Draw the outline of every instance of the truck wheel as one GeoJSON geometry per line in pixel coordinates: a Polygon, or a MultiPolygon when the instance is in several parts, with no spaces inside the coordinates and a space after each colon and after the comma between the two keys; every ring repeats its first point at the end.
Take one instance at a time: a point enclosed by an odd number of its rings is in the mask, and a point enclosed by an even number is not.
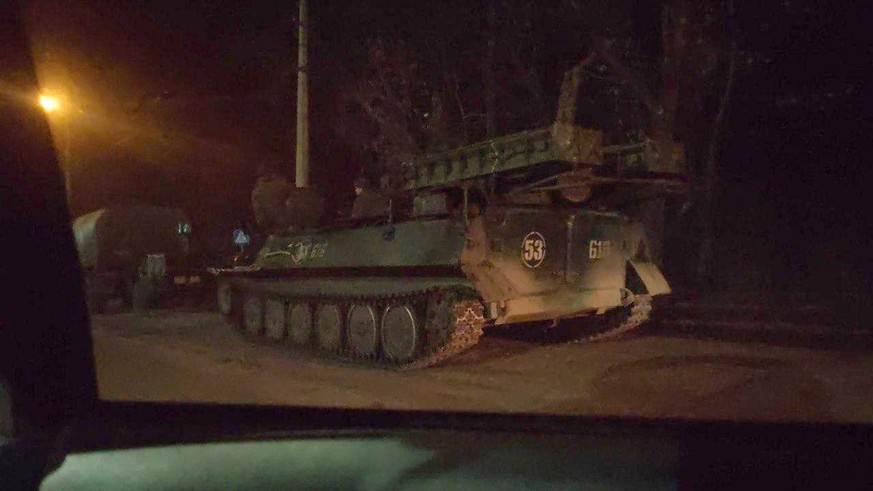
{"type": "Polygon", "coordinates": [[[153,282],[145,278],[139,278],[134,284],[132,290],[132,307],[134,311],[144,311],[154,306],[157,296],[157,290],[153,282]]]}

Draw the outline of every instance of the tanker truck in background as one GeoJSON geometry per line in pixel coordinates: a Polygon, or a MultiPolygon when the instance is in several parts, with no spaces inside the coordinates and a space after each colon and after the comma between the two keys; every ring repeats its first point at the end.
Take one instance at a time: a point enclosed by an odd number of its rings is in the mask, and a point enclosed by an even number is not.
{"type": "Polygon", "coordinates": [[[103,208],[78,217],[72,223],[73,232],[84,277],[89,308],[96,313],[128,306],[138,310],[152,307],[182,291],[186,293],[193,287],[202,285],[202,276],[190,263],[190,246],[191,224],[186,214],[180,209],[148,205],[129,205],[103,208]]]}

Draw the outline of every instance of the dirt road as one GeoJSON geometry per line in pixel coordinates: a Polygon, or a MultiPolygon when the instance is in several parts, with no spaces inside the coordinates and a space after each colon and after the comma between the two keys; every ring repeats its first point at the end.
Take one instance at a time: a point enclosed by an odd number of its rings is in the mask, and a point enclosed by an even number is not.
{"type": "Polygon", "coordinates": [[[510,339],[495,332],[487,335],[476,349],[443,366],[403,372],[359,367],[281,346],[253,345],[221,322],[216,313],[161,311],[144,314],[120,314],[93,318],[93,330],[100,394],[103,399],[134,401],[170,401],[413,409],[428,409],[692,418],[873,422],[873,350],[822,348],[819,343],[780,343],[733,335],[704,336],[706,329],[656,327],[622,340],[590,344],[545,344],[510,339]]]}

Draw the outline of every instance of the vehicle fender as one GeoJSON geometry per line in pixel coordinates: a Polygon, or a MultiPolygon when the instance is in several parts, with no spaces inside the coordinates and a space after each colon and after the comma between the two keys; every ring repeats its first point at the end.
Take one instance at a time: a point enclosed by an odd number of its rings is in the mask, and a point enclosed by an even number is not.
{"type": "Polygon", "coordinates": [[[670,293],[671,289],[666,279],[656,264],[650,261],[636,260],[628,260],[628,270],[629,276],[627,280],[630,289],[636,293],[646,293],[650,295],[661,295],[670,293]],[[645,291],[636,291],[639,287],[640,282],[645,291]]]}

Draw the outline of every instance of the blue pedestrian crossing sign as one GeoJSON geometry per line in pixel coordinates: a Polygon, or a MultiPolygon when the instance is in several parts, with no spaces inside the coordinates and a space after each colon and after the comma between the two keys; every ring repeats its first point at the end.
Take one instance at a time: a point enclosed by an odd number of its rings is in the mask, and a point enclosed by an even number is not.
{"type": "Polygon", "coordinates": [[[233,240],[234,244],[240,247],[244,247],[250,244],[251,240],[250,236],[242,229],[235,229],[233,232],[233,240]]]}

